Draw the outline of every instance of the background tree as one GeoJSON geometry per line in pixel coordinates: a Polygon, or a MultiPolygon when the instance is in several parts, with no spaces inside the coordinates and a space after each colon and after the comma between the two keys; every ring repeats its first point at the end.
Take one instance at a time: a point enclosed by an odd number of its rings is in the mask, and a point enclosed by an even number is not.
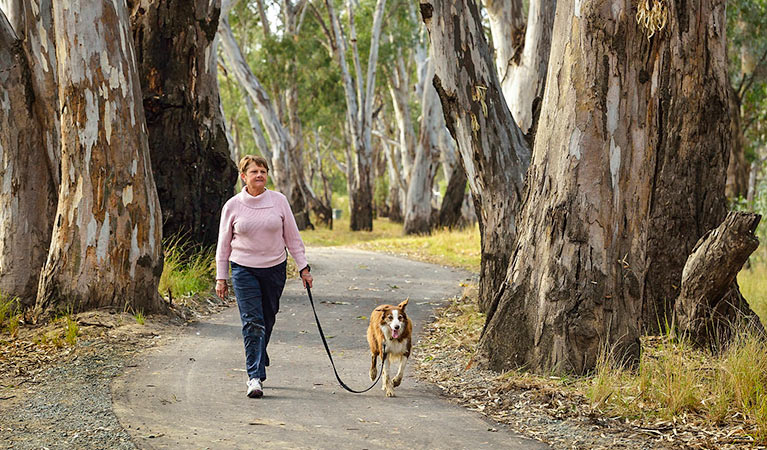
{"type": "Polygon", "coordinates": [[[36,309],[38,313],[50,313],[68,310],[75,312],[99,306],[123,307],[127,305],[149,312],[163,308],[156,286],[162,269],[160,207],[153,180],[133,42],[126,38],[130,33],[128,14],[124,4],[105,1],[90,2],[86,5],[76,0],[64,0],[54,3],[54,25],[58,56],[59,106],[61,110],[62,148],[62,179],[50,250],[40,280],[36,309]]]}
{"type": "Polygon", "coordinates": [[[753,192],[757,181],[757,175],[767,158],[764,149],[767,142],[767,3],[763,0],[733,0],[727,4],[727,47],[729,62],[730,82],[732,86],[731,105],[731,116],[733,131],[733,145],[727,175],[726,195],[730,198],[747,197],[749,189],[753,192]]]}
{"type": "Polygon", "coordinates": [[[457,143],[479,219],[482,246],[479,302],[481,311],[487,311],[503,281],[512,251],[512,244],[517,231],[515,224],[516,209],[522,198],[523,181],[530,157],[530,153],[521,131],[515,124],[504,99],[482,27],[476,3],[469,1],[448,2],[438,1],[421,1],[421,13],[431,38],[430,54],[435,66],[434,86],[439,94],[447,126],[457,143]]]}
{"type": "Polygon", "coordinates": [[[546,78],[556,5],[556,0],[529,0],[527,7],[527,20],[525,20],[522,0],[485,0],[495,52],[495,60],[505,99],[517,124],[531,142],[535,132],[535,128],[540,112],[546,78]]]}
{"type": "Polygon", "coordinates": [[[220,1],[202,2],[143,0],[131,0],[131,25],[139,70],[154,176],[162,211],[164,236],[183,235],[193,242],[208,246],[216,243],[221,206],[230,197],[237,175],[236,167],[231,159],[224,121],[221,112],[213,42],[219,21],[220,1]]]}
{"type": "MultiPolygon", "coordinates": [[[[378,52],[383,16],[386,0],[377,0],[374,14],[366,72],[364,76],[360,60],[360,54],[357,44],[357,34],[355,26],[355,9],[352,1],[347,1],[347,17],[349,21],[348,30],[343,29],[331,0],[325,0],[328,16],[328,24],[323,24],[323,28],[326,32],[328,45],[340,67],[347,107],[346,122],[350,135],[353,170],[349,171],[353,176],[350,180],[349,200],[350,206],[350,229],[354,231],[365,230],[372,230],[373,209],[372,204],[373,187],[371,178],[372,150],[371,136],[372,130],[373,102],[378,52]],[[353,61],[353,73],[349,66],[347,58],[353,61]]],[[[320,14],[314,14],[318,20],[322,20],[320,14]]]]}

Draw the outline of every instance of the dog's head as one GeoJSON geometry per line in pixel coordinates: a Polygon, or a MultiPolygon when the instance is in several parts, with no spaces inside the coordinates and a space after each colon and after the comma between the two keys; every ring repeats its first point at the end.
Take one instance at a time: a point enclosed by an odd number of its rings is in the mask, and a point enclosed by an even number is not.
{"type": "Polygon", "coordinates": [[[383,313],[381,315],[380,327],[386,337],[390,337],[393,339],[399,339],[400,335],[407,329],[409,320],[405,312],[405,308],[408,302],[407,299],[395,307],[390,305],[385,305],[375,308],[383,313]]]}

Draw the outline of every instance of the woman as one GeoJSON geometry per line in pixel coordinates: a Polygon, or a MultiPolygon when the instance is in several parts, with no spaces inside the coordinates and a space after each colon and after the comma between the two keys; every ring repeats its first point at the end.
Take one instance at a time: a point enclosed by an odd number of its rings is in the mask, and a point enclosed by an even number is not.
{"type": "Polygon", "coordinates": [[[262,382],[266,379],[265,367],[269,365],[269,358],[266,350],[279,308],[279,302],[286,280],[286,246],[295,261],[304,285],[311,287],[313,280],[305,256],[305,249],[287,199],[283,194],[265,189],[268,176],[268,163],[262,156],[246,155],[239,163],[240,176],[245,185],[241,192],[228,200],[222,209],[216,255],[217,278],[216,294],[223,299],[228,293],[227,279],[231,261],[232,282],[241,318],[246,358],[246,367],[249,378],[247,385],[247,397],[256,398],[263,396],[262,382]]]}

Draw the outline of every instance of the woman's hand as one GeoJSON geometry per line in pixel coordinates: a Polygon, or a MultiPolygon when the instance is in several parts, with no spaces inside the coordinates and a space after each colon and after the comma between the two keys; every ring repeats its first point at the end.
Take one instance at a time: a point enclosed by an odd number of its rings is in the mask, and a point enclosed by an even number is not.
{"type": "Polygon", "coordinates": [[[220,279],[216,280],[216,293],[222,300],[226,300],[226,297],[228,293],[228,287],[227,283],[225,279],[220,279]]]}
{"type": "Polygon", "coordinates": [[[311,289],[313,281],[313,278],[309,270],[305,270],[301,272],[301,278],[305,289],[307,286],[311,289]]]}

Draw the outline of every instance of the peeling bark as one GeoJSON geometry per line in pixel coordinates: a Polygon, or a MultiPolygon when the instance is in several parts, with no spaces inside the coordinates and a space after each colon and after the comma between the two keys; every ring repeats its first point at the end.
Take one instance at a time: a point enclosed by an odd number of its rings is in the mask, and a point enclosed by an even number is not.
{"type": "Polygon", "coordinates": [[[42,141],[43,130],[35,118],[38,101],[35,97],[32,72],[23,43],[15,34],[5,16],[0,10],[0,294],[7,298],[18,297],[23,307],[34,306],[40,272],[47,255],[55,209],[56,187],[48,171],[41,167],[46,159],[45,148],[42,141]]]}
{"type": "Polygon", "coordinates": [[[76,0],[61,0],[54,4],[54,25],[57,50],[62,137],[62,180],[50,250],[39,284],[35,315],[76,312],[98,307],[132,308],[149,312],[165,309],[156,288],[162,269],[161,239],[162,235],[160,207],[152,174],[144,113],[133,42],[130,37],[129,16],[124,3],[101,0],[84,4],[76,0]]]}

